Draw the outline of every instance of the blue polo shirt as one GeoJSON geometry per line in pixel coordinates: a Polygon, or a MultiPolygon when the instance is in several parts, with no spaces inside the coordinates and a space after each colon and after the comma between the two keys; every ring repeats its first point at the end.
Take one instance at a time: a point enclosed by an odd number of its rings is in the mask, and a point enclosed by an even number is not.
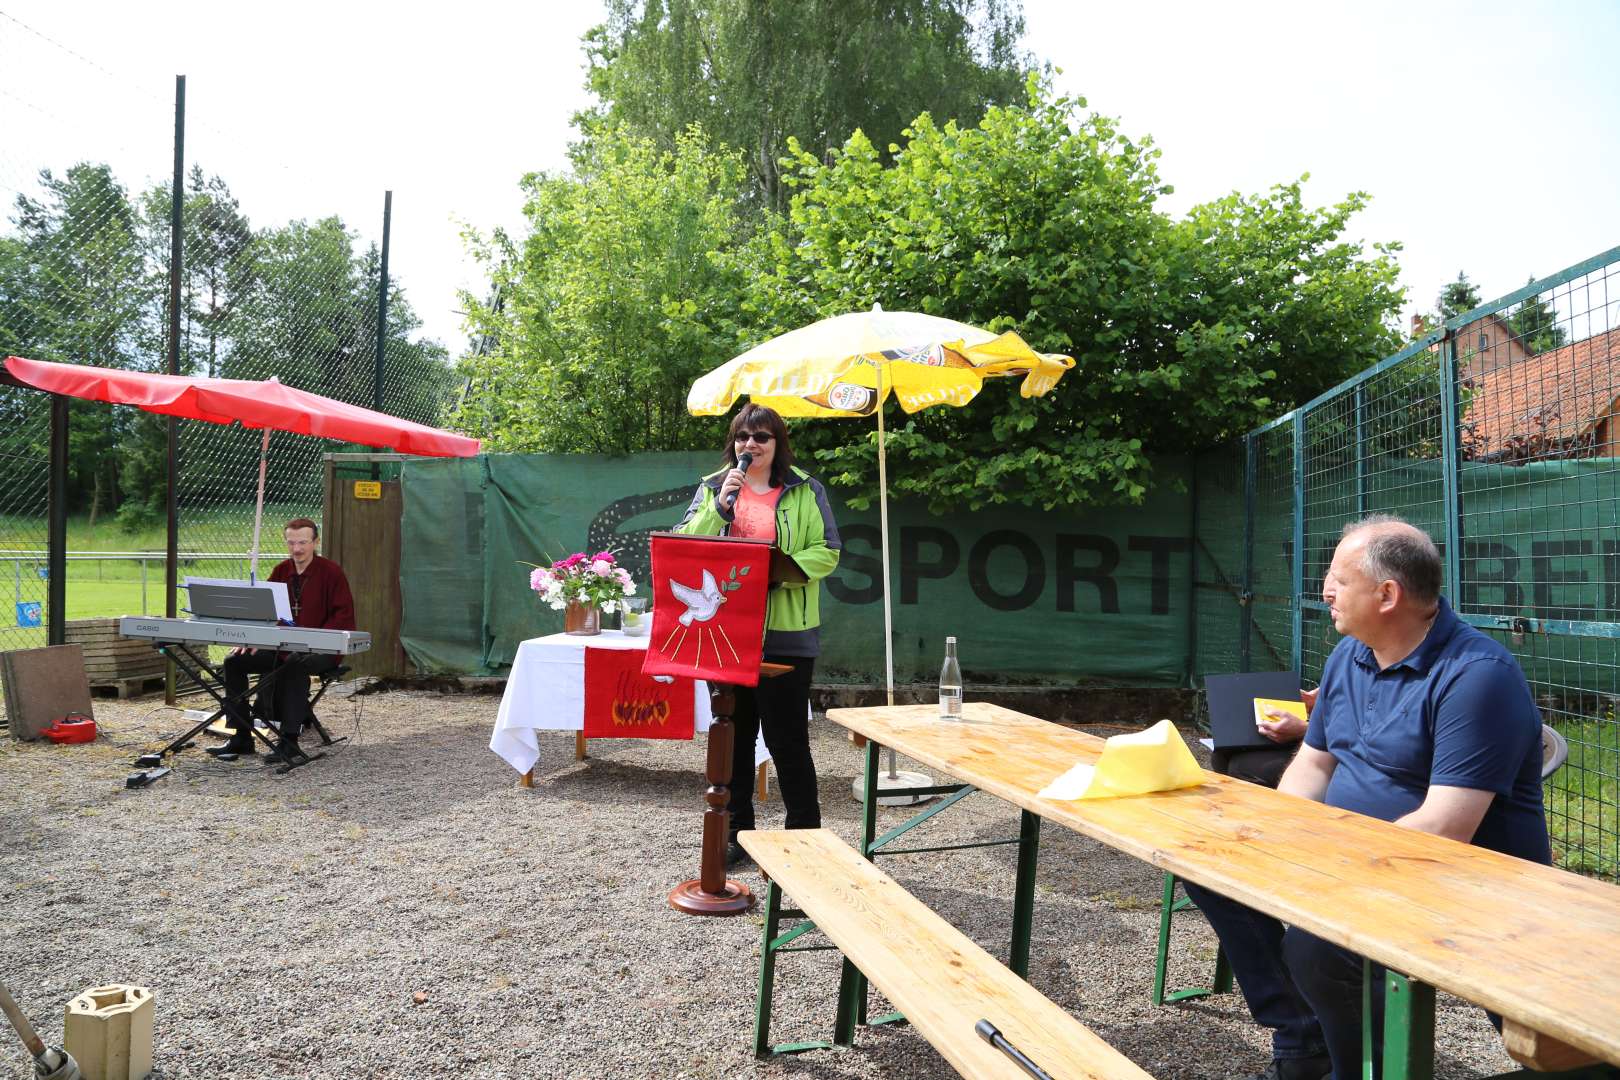
{"type": "Polygon", "coordinates": [[[1432,784],[1494,792],[1495,797],[1475,833],[1473,844],[1544,864],[1552,861],[1542,802],[1541,767],[1541,719],[1521,668],[1503,645],[1457,618],[1443,597],[1436,618],[1423,642],[1406,658],[1382,671],[1370,647],[1351,637],[1342,638],[1326,663],[1304,742],[1337,759],[1324,802],[1391,822],[1419,808],[1432,784]]]}

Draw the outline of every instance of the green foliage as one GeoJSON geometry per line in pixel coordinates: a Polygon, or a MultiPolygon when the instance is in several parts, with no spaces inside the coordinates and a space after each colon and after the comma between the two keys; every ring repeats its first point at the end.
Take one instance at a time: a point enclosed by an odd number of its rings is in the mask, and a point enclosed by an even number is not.
{"type": "MultiPolygon", "coordinates": [[[[879,303],[892,310],[921,310],[998,330],[1015,328],[1038,350],[1071,353],[1079,366],[1043,399],[1020,399],[1008,384],[994,385],[967,409],[932,409],[902,420],[889,440],[891,491],[924,497],[937,506],[1016,502],[1047,507],[1139,500],[1149,484],[1149,453],[1183,452],[1214,445],[1331,386],[1391,350],[1398,340],[1392,321],[1402,299],[1391,244],[1368,251],[1341,238],[1349,218],[1366,203],[1361,193],[1325,210],[1305,207],[1300,183],[1279,186],[1263,197],[1227,196],[1174,221],[1153,205],[1169,188],[1158,179],[1151,140],[1134,140],[1076,98],[1045,99],[1032,82],[1027,108],[992,108],[974,129],[919,117],[889,165],[859,131],[826,162],[796,145],[786,182],[796,190],[789,215],[736,258],[755,268],[743,317],[758,327],[753,340],[829,315],[879,303]]],[[[815,452],[831,482],[876,491],[872,430],[841,420],[796,425],[795,444],[815,452]]]]}
{"type": "MultiPolygon", "coordinates": [[[[0,356],[14,353],[36,359],[120,368],[142,367],[153,329],[155,293],[143,259],[135,209],[106,165],[77,164],[60,177],[45,169],[39,174],[40,196],[18,195],[14,211],[15,235],[0,241],[0,356]]],[[[129,429],[130,419],[91,402],[70,402],[69,504],[90,507],[92,525],[98,512],[117,505],[120,460],[114,451],[129,429]]]]}
{"type": "Polygon", "coordinates": [[[680,136],[673,150],[661,151],[649,140],[614,130],[599,130],[581,149],[573,175],[532,175],[524,178],[528,235],[516,241],[502,234],[473,242],[489,265],[501,303],[488,305],[464,295],[474,330],[496,342],[491,350],[463,361],[463,372],[473,381],[459,420],[497,451],[626,453],[716,445],[725,430],[723,420],[691,417],[684,406],[691,381],[735,351],[737,309],[748,270],[740,264],[722,265],[713,254],[736,246],[742,229],[736,202],[743,180],[739,157],[715,149],[695,127],[680,136]]]}
{"type": "Polygon", "coordinates": [[[921,111],[976,123],[987,105],[1018,102],[1033,60],[1016,48],[1024,26],[1018,0],[898,0],[883,4],[852,4],[844,0],[806,0],[769,4],[746,0],[609,0],[607,19],[584,37],[589,66],[588,84],[601,103],[583,118],[589,134],[603,119],[670,152],[689,125],[698,124],[720,144],[744,151],[755,196],[765,205],[781,209],[780,159],[790,135],[815,156],[839,145],[859,127],[881,148],[899,139],[905,126],[921,111]]]}
{"type": "MultiPolygon", "coordinates": [[[[223,180],[194,166],[185,188],[179,355],[182,373],[255,379],[271,377],[316,392],[369,406],[372,399],[379,257],[375,248],[357,252],[354,238],[336,218],[255,231],[223,180]]],[[[145,371],[166,371],[171,207],[168,185],[156,185],[132,201],[105,165],[79,164],[60,177],[43,171],[38,196],[19,195],[13,215],[14,234],[0,238],[0,354],[145,371]]],[[[166,477],[166,422],[135,410],[75,401],[71,403],[69,507],[97,512],[116,510],[125,529],[140,529],[162,519],[166,477]]],[[[410,339],[421,325],[395,282],[390,292],[385,410],[415,418],[434,419],[453,378],[443,346],[410,339]]],[[[188,471],[213,493],[239,500],[256,478],[257,463],[223,450],[241,437],[208,424],[205,435],[189,445],[188,471]]],[[[38,402],[34,395],[7,394],[1,404],[7,431],[22,429],[38,402]]],[[[6,470],[33,469],[35,462],[0,454],[0,483],[8,483],[6,470]]]]}
{"type": "MultiPolygon", "coordinates": [[[[1558,314],[1554,306],[1540,294],[1528,298],[1515,307],[1504,319],[1526,350],[1534,354],[1558,349],[1568,342],[1568,332],[1559,322],[1558,314]]],[[[1526,282],[1535,280],[1533,274],[1526,282]]]]}
{"type": "Polygon", "coordinates": [[[1469,281],[1465,272],[1459,271],[1457,279],[1443,287],[1436,299],[1436,306],[1441,322],[1480,306],[1481,299],[1477,286],[1469,281]]]}

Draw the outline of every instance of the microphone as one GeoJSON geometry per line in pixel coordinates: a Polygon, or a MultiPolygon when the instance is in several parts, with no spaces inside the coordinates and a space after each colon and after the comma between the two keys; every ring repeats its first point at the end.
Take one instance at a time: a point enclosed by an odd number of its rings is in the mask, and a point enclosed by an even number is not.
{"type": "MultiPolygon", "coordinates": [[[[754,456],[746,451],[738,455],[737,468],[745,473],[751,466],[754,456]]],[[[740,492],[740,488],[731,493],[725,506],[728,512],[734,511],[738,496],[740,492]]]]}

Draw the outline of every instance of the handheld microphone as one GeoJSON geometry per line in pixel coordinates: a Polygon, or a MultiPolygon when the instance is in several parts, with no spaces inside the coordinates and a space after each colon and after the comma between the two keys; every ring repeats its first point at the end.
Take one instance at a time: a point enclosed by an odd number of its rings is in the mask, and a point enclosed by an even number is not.
{"type": "MultiPolygon", "coordinates": [[[[738,455],[737,468],[746,473],[751,466],[754,456],[746,451],[738,455]]],[[[739,488],[731,493],[726,504],[727,512],[734,510],[741,489],[739,488]]]]}

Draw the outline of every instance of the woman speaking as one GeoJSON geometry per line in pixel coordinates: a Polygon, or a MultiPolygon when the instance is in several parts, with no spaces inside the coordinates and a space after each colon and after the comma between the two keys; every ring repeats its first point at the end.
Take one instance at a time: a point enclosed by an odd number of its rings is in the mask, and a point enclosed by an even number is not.
{"type": "Polygon", "coordinates": [[[737,687],[734,712],[735,744],[730,790],[727,866],[747,860],[735,834],[755,827],[753,799],[755,734],[761,731],[777,771],[788,830],[821,826],[816,774],[809,744],[809,690],[819,646],[819,581],[836,567],[842,543],[822,484],[794,465],[785,424],[775,410],[749,402],[732,420],[722,468],[702,480],[677,531],[695,535],[723,535],[771,540],[800,566],[809,581],[773,585],[768,596],[763,660],[792,667],[788,673],[760,680],[757,688],[737,687]]]}

